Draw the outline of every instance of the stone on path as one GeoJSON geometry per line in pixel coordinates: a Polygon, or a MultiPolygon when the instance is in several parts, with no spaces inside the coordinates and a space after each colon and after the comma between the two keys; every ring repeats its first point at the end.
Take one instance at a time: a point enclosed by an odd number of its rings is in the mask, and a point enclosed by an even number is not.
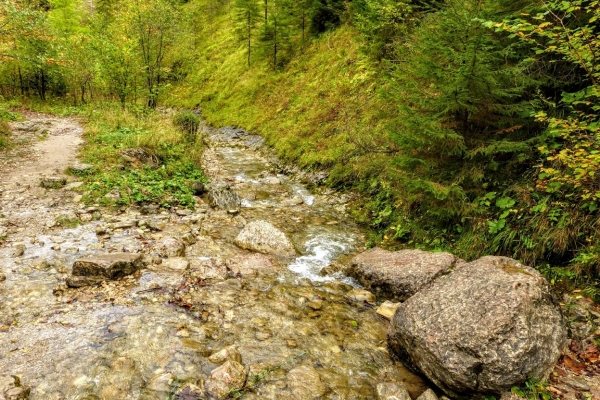
{"type": "Polygon", "coordinates": [[[91,285],[106,280],[119,278],[133,273],[142,268],[143,268],[142,254],[124,253],[113,253],[104,255],[89,257],[77,260],[73,265],[72,274],[67,279],[67,285],[70,287],[79,287],[91,285]]]}
{"type": "Polygon", "coordinates": [[[406,364],[417,368],[448,395],[457,398],[470,398],[479,393],[501,393],[521,384],[528,379],[540,379],[546,377],[553,367],[566,345],[567,337],[564,319],[552,296],[548,282],[535,270],[509,258],[501,257],[485,257],[459,267],[449,275],[437,279],[428,287],[420,291],[401,305],[396,312],[389,329],[388,340],[390,348],[406,364]]]}
{"type": "Polygon", "coordinates": [[[68,168],[69,172],[79,175],[88,173],[95,168],[92,164],[79,163],[73,165],[68,168]]]}
{"type": "Polygon", "coordinates": [[[294,256],[296,252],[292,244],[285,234],[270,223],[262,220],[259,220],[248,223],[235,240],[235,244],[239,247],[261,253],[287,257],[294,256]]]}
{"type": "Polygon", "coordinates": [[[387,251],[379,248],[373,248],[353,258],[348,274],[356,278],[365,288],[374,292],[381,297],[403,301],[407,299],[439,277],[450,272],[456,266],[464,262],[452,254],[428,252],[420,250],[405,250],[394,252],[387,251]]]}
{"type": "Polygon", "coordinates": [[[43,188],[48,189],[57,189],[61,188],[66,185],[67,180],[63,177],[51,176],[53,177],[43,177],[40,182],[40,186],[43,188]]]}

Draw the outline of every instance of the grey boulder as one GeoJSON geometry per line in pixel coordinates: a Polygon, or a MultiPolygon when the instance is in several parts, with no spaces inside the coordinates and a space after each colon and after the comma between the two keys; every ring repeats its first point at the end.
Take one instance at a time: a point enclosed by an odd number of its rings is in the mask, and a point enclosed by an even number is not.
{"type": "Polygon", "coordinates": [[[382,298],[392,299],[403,301],[409,298],[417,292],[428,285],[438,277],[448,273],[455,267],[465,262],[450,253],[437,253],[418,250],[405,250],[394,252],[387,251],[379,248],[373,248],[353,258],[348,274],[356,278],[362,285],[382,298]]]}
{"type": "Polygon", "coordinates": [[[452,398],[473,398],[481,394],[499,394],[532,378],[539,379],[545,377],[550,372],[566,345],[567,335],[563,317],[551,294],[549,284],[536,270],[504,257],[485,257],[459,267],[449,275],[439,278],[428,287],[420,291],[401,305],[395,313],[388,334],[388,342],[391,350],[407,365],[419,370],[452,398]]]}

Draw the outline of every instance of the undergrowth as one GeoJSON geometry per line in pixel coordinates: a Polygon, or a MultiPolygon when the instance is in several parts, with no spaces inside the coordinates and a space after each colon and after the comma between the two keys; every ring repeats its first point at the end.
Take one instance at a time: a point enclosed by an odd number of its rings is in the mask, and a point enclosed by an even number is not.
{"type": "Polygon", "coordinates": [[[81,114],[85,119],[86,130],[85,137],[87,144],[82,153],[82,160],[95,166],[84,178],[86,191],[83,200],[89,203],[98,203],[102,205],[121,205],[157,203],[165,207],[179,206],[192,208],[195,204],[191,187],[194,181],[207,182],[199,166],[202,149],[201,141],[190,143],[185,133],[176,128],[170,118],[157,112],[135,107],[125,108],[111,104],[97,104],[85,108],[81,114]],[[144,154],[149,154],[156,163],[149,165],[127,162],[123,158],[119,151],[132,148],[143,149],[144,154]]]}

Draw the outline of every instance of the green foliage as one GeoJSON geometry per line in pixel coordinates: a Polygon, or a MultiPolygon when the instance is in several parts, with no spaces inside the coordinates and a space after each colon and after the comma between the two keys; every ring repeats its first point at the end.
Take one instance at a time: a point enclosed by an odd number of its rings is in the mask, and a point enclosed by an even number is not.
{"type": "Polygon", "coordinates": [[[89,202],[99,201],[103,205],[122,205],[156,203],[164,207],[180,206],[194,208],[195,202],[190,183],[194,181],[206,181],[202,172],[192,164],[179,161],[171,162],[156,169],[145,167],[141,169],[130,169],[123,171],[116,169],[102,172],[91,177],[87,181],[87,188],[90,192],[86,198],[89,202]],[[119,196],[111,197],[106,195],[117,192],[119,196]]]}
{"type": "Polygon", "coordinates": [[[75,219],[70,218],[67,216],[62,216],[58,218],[56,222],[62,227],[65,228],[76,228],[80,223],[79,219],[75,218],[75,219]]]}
{"type": "Polygon", "coordinates": [[[12,132],[10,127],[8,123],[4,121],[0,120],[0,149],[7,147],[10,143],[11,132],[12,132]]]}
{"type": "Polygon", "coordinates": [[[179,111],[173,118],[173,123],[180,129],[184,132],[184,137],[187,142],[194,143],[197,139],[197,135],[199,131],[201,121],[199,116],[193,112],[189,111],[179,111]]]}
{"type": "Polygon", "coordinates": [[[541,381],[533,380],[528,380],[525,384],[525,386],[521,388],[516,387],[511,389],[511,392],[519,396],[528,400],[551,400],[553,397],[550,392],[546,389],[547,383],[541,381]]]}
{"type": "Polygon", "coordinates": [[[146,112],[141,114],[135,109],[123,109],[112,104],[90,106],[86,111],[87,127],[86,136],[89,144],[84,151],[84,160],[95,165],[94,169],[84,176],[87,192],[83,200],[92,203],[98,202],[104,205],[119,205],[140,204],[154,202],[166,207],[181,206],[193,208],[195,204],[191,183],[195,181],[207,182],[198,166],[202,149],[202,142],[191,143],[186,139],[187,134],[174,127],[171,120],[155,112],[146,112]],[[148,166],[124,165],[118,151],[132,147],[141,147],[157,157],[160,163],[158,168],[148,166]]]}
{"type": "Polygon", "coordinates": [[[310,15],[310,30],[315,34],[320,34],[340,25],[343,19],[344,14],[346,10],[346,2],[339,0],[313,0],[311,4],[305,0],[303,5],[300,1],[300,3],[304,9],[306,9],[310,15]]]}

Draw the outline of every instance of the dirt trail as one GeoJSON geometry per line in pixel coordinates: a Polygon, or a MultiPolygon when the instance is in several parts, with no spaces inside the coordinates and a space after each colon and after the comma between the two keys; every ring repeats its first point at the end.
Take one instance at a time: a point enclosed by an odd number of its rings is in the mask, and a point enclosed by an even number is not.
{"type": "Polygon", "coordinates": [[[76,162],[76,157],[79,146],[83,144],[82,134],[83,130],[80,124],[73,119],[53,117],[41,114],[28,113],[25,121],[13,123],[12,125],[15,147],[0,157],[0,184],[18,183],[24,186],[32,186],[37,185],[43,176],[60,175],[69,166],[76,162]]]}

